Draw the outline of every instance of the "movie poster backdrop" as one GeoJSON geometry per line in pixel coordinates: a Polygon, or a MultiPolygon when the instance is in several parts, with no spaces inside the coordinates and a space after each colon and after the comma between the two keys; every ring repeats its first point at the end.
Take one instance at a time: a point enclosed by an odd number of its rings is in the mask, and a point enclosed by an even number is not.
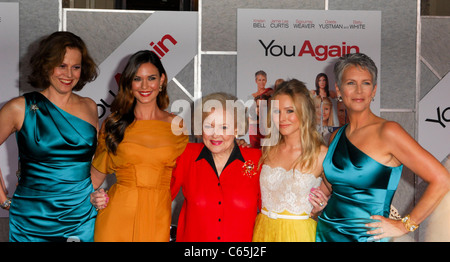
{"type": "MultiPolygon", "coordinates": [[[[237,26],[237,96],[250,106],[250,122],[254,124],[258,117],[252,114],[256,107],[253,101],[264,99],[273,92],[279,82],[295,78],[305,83],[313,96],[318,110],[317,119],[319,130],[327,142],[332,131],[347,122],[345,109],[342,103],[338,102],[333,71],[333,67],[338,58],[344,54],[361,52],[366,54],[373,59],[376,64],[380,69],[381,35],[381,11],[302,10],[244,9],[238,9],[237,26]],[[258,92],[258,81],[261,85],[258,92]]],[[[380,103],[380,75],[378,75],[378,86],[375,98],[371,105],[374,113],[379,115],[380,103]]]]}

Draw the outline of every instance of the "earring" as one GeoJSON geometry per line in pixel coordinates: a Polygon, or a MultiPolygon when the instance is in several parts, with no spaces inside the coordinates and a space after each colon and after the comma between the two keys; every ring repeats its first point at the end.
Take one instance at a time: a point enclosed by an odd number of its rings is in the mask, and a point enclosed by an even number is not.
{"type": "Polygon", "coordinates": [[[160,93],[162,90],[162,84],[159,88],[160,93]]]}
{"type": "Polygon", "coordinates": [[[337,99],[338,102],[343,102],[343,100],[341,96],[338,96],[337,99]]]}
{"type": "Polygon", "coordinates": [[[376,100],[374,98],[374,97],[372,97],[372,101],[376,100]]]}

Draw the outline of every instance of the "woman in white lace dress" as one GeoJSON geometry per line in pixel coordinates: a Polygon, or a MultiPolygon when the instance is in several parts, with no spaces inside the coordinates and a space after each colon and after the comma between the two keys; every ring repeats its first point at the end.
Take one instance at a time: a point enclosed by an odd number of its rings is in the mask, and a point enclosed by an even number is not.
{"type": "Polygon", "coordinates": [[[273,94],[271,118],[273,122],[271,135],[263,146],[263,154],[260,161],[262,167],[260,179],[262,206],[261,213],[257,215],[253,238],[253,242],[314,242],[317,222],[311,218],[325,207],[327,198],[325,188],[321,187],[323,170],[322,165],[327,149],[316,129],[314,103],[304,83],[295,79],[283,83],[279,89],[273,94]]]}

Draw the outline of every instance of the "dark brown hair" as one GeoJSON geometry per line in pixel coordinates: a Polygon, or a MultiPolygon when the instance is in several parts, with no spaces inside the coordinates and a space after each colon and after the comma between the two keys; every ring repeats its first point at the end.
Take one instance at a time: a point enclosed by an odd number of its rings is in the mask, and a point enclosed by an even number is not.
{"type": "Polygon", "coordinates": [[[328,76],[324,73],[319,73],[316,77],[315,81],[315,85],[316,89],[315,91],[317,96],[321,95],[320,94],[320,88],[318,82],[320,77],[324,77],[326,82],[325,90],[326,92],[326,96],[329,97],[330,95],[329,89],[329,85],[328,76]]]}
{"type": "MultiPolygon", "coordinates": [[[[105,139],[106,145],[109,151],[115,154],[119,144],[123,139],[126,128],[135,120],[134,110],[136,101],[131,89],[133,80],[141,64],[150,63],[154,65],[158,70],[160,76],[167,74],[158,56],[154,53],[148,50],[144,50],[136,53],[131,56],[122,73],[119,80],[119,90],[111,105],[111,114],[105,121],[105,139]]],[[[159,109],[163,110],[167,108],[170,102],[167,92],[167,78],[166,76],[157,97],[157,105],[159,109]]]]}
{"type": "Polygon", "coordinates": [[[28,81],[34,88],[44,89],[50,86],[50,76],[53,72],[54,68],[58,66],[63,62],[66,51],[66,48],[71,48],[78,49],[81,53],[82,57],[81,72],[80,78],[77,84],[73,89],[75,91],[81,90],[85,85],[87,83],[95,80],[98,74],[97,66],[89,54],[86,46],[82,39],[76,35],[70,32],[55,32],[41,41],[37,50],[32,56],[30,60],[30,63],[32,71],[28,77],[28,81]]]}

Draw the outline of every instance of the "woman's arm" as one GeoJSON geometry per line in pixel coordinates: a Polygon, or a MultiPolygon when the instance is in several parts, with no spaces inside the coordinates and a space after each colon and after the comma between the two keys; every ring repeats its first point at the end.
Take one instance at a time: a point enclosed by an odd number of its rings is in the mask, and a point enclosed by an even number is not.
{"type": "Polygon", "coordinates": [[[91,172],[90,170],[91,176],[91,178],[94,189],[98,189],[103,183],[107,175],[99,171],[93,166],[91,166],[91,172]]]}
{"type": "Polygon", "coordinates": [[[320,173],[320,177],[323,179],[319,187],[310,189],[309,200],[313,206],[313,210],[311,212],[311,217],[315,217],[319,215],[325,207],[331,194],[331,184],[327,181],[323,172],[323,161],[327,153],[328,148],[326,146],[322,146],[321,151],[318,158],[318,169],[316,172],[320,173]]]}
{"type": "Polygon", "coordinates": [[[394,122],[388,122],[384,128],[387,145],[390,145],[392,155],[404,165],[429,184],[428,187],[419,201],[411,213],[411,218],[414,222],[419,223],[423,222],[432,212],[444,196],[450,189],[450,174],[442,164],[438,160],[422,147],[398,124],[394,122]]]}
{"type": "MultiPolygon", "coordinates": [[[[427,151],[423,148],[398,124],[394,122],[386,122],[381,130],[381,138],[384,146],[388,148],[394,158],[420,177],[428,183],[428,187],[410,214],[410,221],[418,225],[425,220],[433,211],[437,206],[441,200],[450,189],[450,175],[443,165],[427,151]]],[[[371,234],[382,233],[381,235],[376,236],[376,239],[384,237],[399,236],[409,232],[401,221],[390,220],[380,216],[373,216],[374,219],[381,220],[381,223],[387,222],[391,224],[383,230],[373,230],[371,234]]],[[[373,223],[368,226],[382,227],[381,224],[373,223]]]]}
{"type": "MultiPolygon", "coordinates": [[[[25,101],[24,97],[19,97],[11,100],[4,105],[0,110],[0,146],[4,143],[12,133],[20,130],[24,120],[25,112],[25,101]]],[[[0,199],[0,203],[4,203],[7,199],[7,192],[1,172],[0,173],[1,182],[0,199]]]]}
{"type": "Polygon", "coordinates": [[[107,204],[109,201],[109,197],[103,188],[98,188],[101,186],[105,179],[107,174],[105,174],[99,171],[92,166],[91,167],[91,178],[94,189],[96,189],[90,196],[90,201],[92,205],[98,209],[101,209],[106,208],[107,204]]]}

